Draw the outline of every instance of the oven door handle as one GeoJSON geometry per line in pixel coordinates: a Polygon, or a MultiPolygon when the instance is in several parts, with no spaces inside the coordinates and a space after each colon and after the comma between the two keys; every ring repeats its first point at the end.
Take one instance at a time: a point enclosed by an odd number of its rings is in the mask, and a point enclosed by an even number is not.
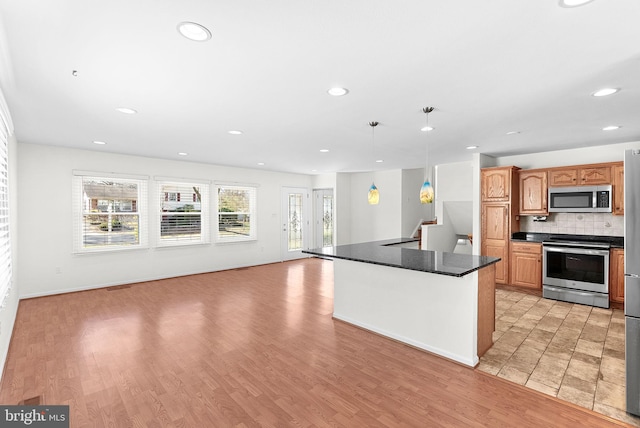
{"type": "Polygon", "coordinates": [[[610,254],[609,250],[595,249],[579,248],[573,247],[569,248],[565,247],[552,247],[546,246],[542,248],[544,252],[553,252],[573,254],[590,255],[600,255],[605,256],[610,254]]]}

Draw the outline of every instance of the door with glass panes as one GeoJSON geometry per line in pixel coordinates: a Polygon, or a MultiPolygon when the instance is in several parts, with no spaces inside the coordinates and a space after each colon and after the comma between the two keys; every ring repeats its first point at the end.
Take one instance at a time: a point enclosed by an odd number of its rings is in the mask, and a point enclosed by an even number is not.
{"type": "Polygon", "coordinates": [[[282,219],[281,223],[282,249],[282,260],[289,260],[304,257],[301,251],[308,248],[308,233],[309,225],[307,217],[307,213],[309,202],[309,191],[303,188],[282,187],[282,219]]]}
{"type": "Polygon", "coordinates": [[[313,222],[313,231],[314,239],[313,248],[319,248],[330,247],[334,245],[334,194],[333,189],[313,189],[313,196],[314,211],[313,222]]]}

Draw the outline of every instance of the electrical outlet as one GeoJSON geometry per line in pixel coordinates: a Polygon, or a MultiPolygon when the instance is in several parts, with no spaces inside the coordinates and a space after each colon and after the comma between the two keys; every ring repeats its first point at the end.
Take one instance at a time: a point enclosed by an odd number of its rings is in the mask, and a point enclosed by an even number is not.
{"type": "Polygon", "coordinates": [[[61,274],[62,272],[61,267],[56,267],[55,269],[55,273],[57,274],[61,274]]]}

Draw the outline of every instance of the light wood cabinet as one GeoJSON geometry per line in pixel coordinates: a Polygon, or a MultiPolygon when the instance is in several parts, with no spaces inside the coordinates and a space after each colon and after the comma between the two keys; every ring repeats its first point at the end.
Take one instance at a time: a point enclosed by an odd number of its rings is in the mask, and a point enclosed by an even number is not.
{"type": "Polygon", "coordinates": [[[503,201],[509,201],[511,191],[512,169],[499,167],[497,168],[486,168],[481,171],[481,195],[482,201],[494,202],[503,201]]]}
{"type": "Polygon", "coordinates": [[[508,204],[485,204],[482,208],[482,240],[481,251],[482,255],[501,258],[501,261],[496,264],[496,282],[504,284],[508,282],[509,263],[508,258],[508,246],[510,238],[509,227],[509,214],[510,208],[508,204]]]}
{"type": "Polygon", "coordinates": [[[578,169],[559,169],[557,170],[550,170],[548,173],[549,187],[557,187],[570,186],[577,185],[578,173],[578,169]]]}
{"type": "Polygon", "coordinates": [[[613,200],[612,215],[624,215],[624,165],[621,163],[612,166],[612,174],[613,200]]]}
{"type": "Polygon", "coordinates": [[[502,260],[496,264],[495,283],[507,284],[509,280],[509,244],[512,232],[519,232],[519,218],[518,213],[519,203],[518,168],[514,166],[486,168],[481,170],[481,254],[487,256],[498,257],[502,260]]]}
{"type": "Polygon", "coordinates": [[[601,167],[583,168],[579,169],[580,185],[590,185],[611,184],[611,166],[603,166],[601,167]]]}
{"type": "Polygon", "coordinates": [[[547,196],[547,170],[522,170],[518,172],[519,178],[520,199],[519,204],[519,215],[548,215],[547,196]]]}
{"type": "Polygon", "coordinates": [[[512,242],[510,258],[511,266],[511,285],[524,287],[532,289],[541,290],[542,286],[542,244],[536,243],[512,242]]]}
{"type": "Polygon", "coordinates": [[[609,289],[609,296],[611,302],[624,303],[624,249],[615,248],[610,250],[609,289]]]}
{"type": "Polygon", "coordinates": [[[564,168],[558,168],[550,169],[548,175],[549,187],[558,187],[580,185],[594,185],[611,184],[611,164],[604,164],[601,166],[588,166],[564,168]]]}

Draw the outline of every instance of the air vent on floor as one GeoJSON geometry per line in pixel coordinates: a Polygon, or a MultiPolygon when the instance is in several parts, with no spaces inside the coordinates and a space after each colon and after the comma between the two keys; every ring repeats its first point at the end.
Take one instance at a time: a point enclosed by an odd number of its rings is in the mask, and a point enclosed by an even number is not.
{"type": "Polygon", "coordinates": [[[18,405],[32,406],[36,406],[41,404],[43,402],[42,397],[43,396],[36,396],[26,399],[22,400],[18,405]]]}
{"type": "Polygon", "coordinates": [[[109,291],[116,291],[131,288],[131,286],[129,285],[122,285],[118,286],[106,287],[106,290],[109,291]]]}

